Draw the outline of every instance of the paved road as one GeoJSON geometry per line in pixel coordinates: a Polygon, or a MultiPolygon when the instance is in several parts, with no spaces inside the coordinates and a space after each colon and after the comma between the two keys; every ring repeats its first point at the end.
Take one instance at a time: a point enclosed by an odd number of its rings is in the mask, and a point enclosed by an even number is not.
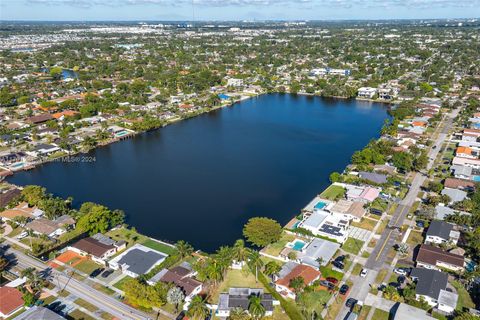
{"type": "MultiPolygon", "coordinates": [[[[370,270],[365,278],[355,277],[350,277],[354,284],[348,296],[364,302],[369,293],[370,285],[374,283],[379,270],[387,267],[393,268],[385,265],[389,250],[395,245],[400,234],[399,229],[404,223],[405,219],[417,197],[418,193],[426,178],[423,173],[415,173],[409,191],[403,200],[399,201],[396,209],[389,223],[389,227],[385,229],[370,256],[365,264],[365,268],[370,270]]],[[[431,169],[437,156],[442,146],[446,139],[448,132],[452,125],[454,118],[458,115],[459,109],[455,109],[439,123],[438,136],[432,146],[428,153],[429,161],[427,165],[427,171],[431,169]]],[[[345,319],[349,311],[344,305],[335,319],[340,320],[345,319]]]]}
{"type": "Polygon", "coordinates": [[[9,248],[5,253],[15,255],[17,261],[17,265],[21,268],[33,267],[45,273],[49,273],[48,278],[52,283],[61,288],[88,302],[118,318],[124,320],[146,320],[151,319],[146,314],[127,305],[105,294],[100,292],[89,286],[82,283],[62,272],[60,272],[47,266],[41,262],[26,255],[21,252],[11,248],[9,248]]]}

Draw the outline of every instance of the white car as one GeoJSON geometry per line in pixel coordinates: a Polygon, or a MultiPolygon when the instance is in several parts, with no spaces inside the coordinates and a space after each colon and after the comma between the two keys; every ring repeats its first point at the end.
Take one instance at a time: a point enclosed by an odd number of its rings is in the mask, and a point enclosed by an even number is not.
{"type": "Polygon", "coordinates": [[[17,239],[22,239],[28,236],[28,232],[26,231],[25,231],[21,233],[17,236],[17,239]]]}
{"type": "Polygon", "coordinates": [[[403,269],[399,268],[396,268],[392,271],[394,271],[394,273],[405,276],[407,275],[407,271],[403,269]]]}
{"type": "Polygon", "coordinates": [[[366,269],[362,269],[360,273],[360,277],[366,277],[366,276],[368,272],[368,270],[366,269]]]}

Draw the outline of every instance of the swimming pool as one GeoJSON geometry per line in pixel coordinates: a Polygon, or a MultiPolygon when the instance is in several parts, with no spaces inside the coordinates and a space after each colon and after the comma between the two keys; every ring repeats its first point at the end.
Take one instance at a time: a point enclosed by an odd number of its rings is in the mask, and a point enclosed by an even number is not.
{"type": "Polygon", "coordinates": [[[319,201],[315,206],[314,208],[317,209],[323,209],[326,205],[327,207],[327,203],[322,201],[319,201]]]}
{"type": "Polygon", "coordinates": [[[473,181],[480,182],[480,176],[476,176],[476,175],[472,177],[473,181]]]}
{"type": "Polygon", "coordinates": [[[302,221],[298,221],[294,223],[292,227],[292,230],[297,228],[298,226],[301,222],[302,221]]]}
{"type": "Polygon", "coordinates": [[[300,240],[295,240],[295,242],[293,244],[292,249],[297,251],[301,251],[306,244],[306,243],[300,240]]]}

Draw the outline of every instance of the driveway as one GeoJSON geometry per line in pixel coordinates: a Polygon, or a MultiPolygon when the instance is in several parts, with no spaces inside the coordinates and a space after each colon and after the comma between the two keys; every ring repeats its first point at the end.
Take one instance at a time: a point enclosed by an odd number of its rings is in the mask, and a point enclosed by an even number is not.
{"type": "Polygon", "coordinates": [[[368,230],[352,226],[350,230],[349,237],[351,237],[365,242],[366,241],[368,240],[372,232],[368,230]]]}

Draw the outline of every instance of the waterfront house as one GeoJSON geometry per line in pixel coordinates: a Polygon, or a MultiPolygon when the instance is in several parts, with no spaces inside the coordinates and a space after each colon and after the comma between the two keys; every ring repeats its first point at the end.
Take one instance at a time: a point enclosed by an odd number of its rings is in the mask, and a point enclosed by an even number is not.
{"type": "Polygon", "coordinates": [[[195,279],[196,272],[192,270],[191,266],[187,263],[183,263],[182,265],[177,266],[170,269],[162,269],[147,282],[151,285],[155,285],[159,281],[173,284],[178,287],[182,290],[185,296],[185,301],[187,304],[190,303],[193,297],[201,292],[203,286],[202,282],[195,279]]]}
{"type": "Polygon", "coordinates": [[[22,309],[24,305],[24,302],[22,298],[22,293],[18,289],[6,286],[2,286],[4,287],[0,287],[0,316],[3,320],[9,318],[22,309]]]}
{"type": "Polygon", "coordinates": [[[221,293],[219,297],[219,301],[216,316],[223,318],[230,316],[230,311],[234,309],[240,309],[244,310],[248,312],[248,308],[250,303],[249,298],[252,296],[261,297],[261,303],[265,309],[265,313],[264,315],[268,317],[273,315],[274,305],[278,303],[273,299],[271,294],[264,293],[263,289],[241,288],[230,288],[228,293],[221,293]]]}
{"type": "Polygon", "coordinates": [[[349,227],[349,221],[345,219],[339,215],[334,215],[329,212],[322,210],[315,210],[310,216],[306,217],[302,221],[299,225],[299,227],[309,230],[313,234],[317,236],[321,236],[329,238],[334,240],[340,243],[344,243],[347,239],[349,227]]]}
{"type": "Polygon", "coordinates": [[[362,87],[358,89],[358,97],[363,98],[372,99],[375,95],[377,93],[377,89],[372,87],[362,87]]]}
{"type": "Polygon", "coordinates": [[[43,218],[39,218],[29,222],[25,226],[25,228],[30,230],[34,232],[35,234],[40,235],[45,235],[51,238],[57,237],[67,232],[71,228],[75,227],[75,220],[71,217],[67,215],[63,215],[54,220],[51,220],[43,218]]]}
{"type": "Polygon", "coordinates": [[[366,213],[366,209],[364,207],[364,202],[353,201],[341,199],[328,210],[333,214],[342,216],[344,219],[351,220],[356,222],[360,222],[360,221],[366,213]]]}
{"type": "Polygon", "coordinates": [[[472,180],[467,180],[455,178],[446,178],[444,182],[444,187],[446,188],[453,189],[457,189],[469,191],[474,191],[475,187],[475,182],[471,181],[472,180]]]}
{"type": "Polygon", "coordinates": [[[460,233],[454,229],[454,225],[443,221],[433,220],[430,224],[427,231],[426,235],[425,244],[432,244],[430,243],[437,244],[447,243],[456,244],[460,236],[460,233]]]}
{"type": "Polygon", "coordinates": [[[473,168],[469,166],[459,165],[452,165],[450,168],[455,178],[468,180],[472,180],[472,174],[473,168]]]}
{"type": "Polygon", "coordinates": [[[12,188],[6,188],[1,191],[0,192],[0,208],[2,208],[6,206],[13,200],[21,195],[21,190],[15,187],[10,187],[12,188]]]}
{"type": "Polygon", "coordinates": [[[380,193],[379,189],[368,186],[359,186],[347,184],[343,184],[342,186],[347,189],[346,196],[348,200],[357,201],[359,201],[365,203],[369,203],[373,201],[378,197],[380,193]]]}
{"type": "Polygon", "coordinates": [[[24,152],[30,156],[35,157],[37,157],[48,156],[56,152],[61,150],[58,146],[49,144],[41,143],[34,145],[32,150],[28,150],[24,152]]]}
{"type": "Polygon", "coordinates": [[[323,239],[315,238],[300,250],[297,254],[297,261],[303,264],[311,266],[315,268],[326,265],[340,248],[340,244],[330,241],[323,239]]]}
{"type": "MultiPolygon", "coordinates": [[[[13,220],[17,217],[24,217],[28,219],[33,219],[41,217],[44,213],[44,212],[36,207],[31,207],[25,202],[21,202],[15,207],[11,209],[7,209],[1,212],[0,216],[4,221],[13,220]]],[[[20,195],[20,193],[17,194],[20,195]]]]}
{"type": "MultiPolygon", "coordinates": [[[[435,270],[423,268],[414,268],[410,275],[412,279],[416,282],[416,287],[415,291],[417,299],[424,298],[427,303],[431,306],[434,307],[438,305],[439,301],[445,302],[443,298],[441,298],[445,293],[447,288],[448,280],[448,274],[435,270]]],[[[443,309],[446,309],[445,305],[443,309]]]]}
{"type": "Polygon", "coordinates": [[[387,183],[387,176],[384,174],[377,173],[371,172],[365,172],[361,171],[363,172],[359,172],[359,177],[361,178],[377,184],[382,184],[387,183]]]}
{"type": "Polygon", "coordinates": [[[312,283],[320,278],[321,274],[318,270],[310,266],[303,265],[292,262],[287,262],[282,268],[275,282],[275,289],[283,296],[288,298],[295,299],[296,298],[296,294],[293,288],[290,287],[290,281],[295,278],[299,277],[303,279],[305,285],[307,286],[312,284],[312,283]]]}
{"type": "Polygon", "coordinates": [[[451,270],[456,272],[460,272],[464,270],[464,266],[465,260],[463,256],[446,251],[440,248],[436,247],[426,244],[422,244],[419,249],[415,260],[417,267],[421,267],[429,269],[440,270],[440,268],[451,270]]]}
{"type": "Polygon", "coordinates": [[[140,244],[136,244],[108,262],[108,264],[112,269],[121,271],[129,276],[134,277],[147,273],[166,259],[168,254],[149,248],[140,244]]]}
{"type": "Polygon", "coordinates": [[[100,233],[98,233],[90,237],[84,238],[78,241],[71,245],[68,249],[69,250],[76,252],[82,256],[88,256],[94,261],[101,264],[105,265],[108,258],[112,256],[116,253],[126,248],[126,241],[116,241],[100,233]]]}

